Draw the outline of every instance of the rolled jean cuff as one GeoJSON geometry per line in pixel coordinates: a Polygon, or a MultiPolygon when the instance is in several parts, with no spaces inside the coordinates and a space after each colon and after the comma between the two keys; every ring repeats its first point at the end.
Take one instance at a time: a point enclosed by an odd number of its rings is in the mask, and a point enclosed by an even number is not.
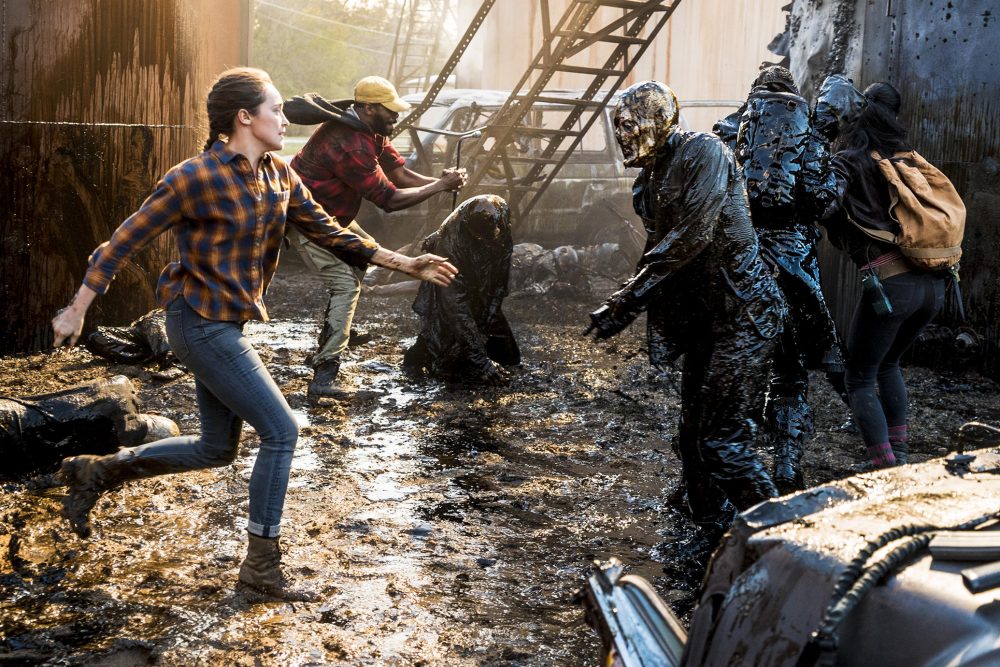
{"type": "Polygon", "coordinates": [[[279,536],[280,532],[280,524],[270,526],[257,523],[248,520],[247,527],[247,531],[259,537],[268,538],[275,538],[279,536]]]}

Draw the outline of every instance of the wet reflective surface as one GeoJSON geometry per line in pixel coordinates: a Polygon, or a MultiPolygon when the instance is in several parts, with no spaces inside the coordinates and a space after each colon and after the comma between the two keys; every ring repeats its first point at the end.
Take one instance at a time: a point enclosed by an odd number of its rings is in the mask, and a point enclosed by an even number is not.
{"type": "MultiPolygon", "coordinates": [[[[677,421],[676,377],[650,373],[641,326],[631,327],[608,346],[578,337],[593,303],[515,300],[508,314],[525,358],[507,389],[450,390],[434,382],[409,383],[397,370],[405,346],[418,330],[407,299],[361,299],[359,324],[376,334],[375,342],[349,351],[342,372],[347,380],[376,393],[370,398],[310,405],[304,392],[311,373],[303,360],[313,344],[325,298],[308,277],[279,273],[268,299],[276,323],[247,325],[249,333],[301,421],[301,438],[293,465],[283,538],[289,572],[322,593],[321,603],[252,605],[235,588],[237,566],[245,551],[246,481],[259,441],[247,428],[237,462],[227,468],[133,482],[97,502],[94,536],[88,543],[77,539],[57,514],[62,488],[34,489],[20,480],[0,486],[0,658],[55,664],[160,664],[403,665],[596,665],[598,641],[571,600],[591,559],[615,555],[652,582],[674,609],[688,618],[699,576],[671,559],[671,545],[688,535],[688,521],[665,502],[679,481],[679,463],[669,447],[677,421]]],[[[80,349],[69,353],[0,359],[0,392],[44,392],[74,382],[126,372],[140,389],[144,410],[171,416],[186,434],[197,428],[193,387],[189,377],[162,384],[149,369],[112,365],[80,349]]],[[[965,417],[997,421],[996,386],[975,376],[946,378],[915,368],[907,374],[918,427],[911,441],[914,460],[930,458],[965,417]]],[[[807,483],[843,476],[864,457],[858,435],[838,429],[847,413],[816,376],[813,400],[819,436],[805,445],[807,483]]]]}

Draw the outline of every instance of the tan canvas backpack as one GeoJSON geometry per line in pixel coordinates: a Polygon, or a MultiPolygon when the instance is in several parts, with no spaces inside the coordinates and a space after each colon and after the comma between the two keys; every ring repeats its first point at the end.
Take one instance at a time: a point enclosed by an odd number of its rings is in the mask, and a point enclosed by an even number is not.
{"type": "Polygon", "coordinates": [[[889,184],[891,202],[889,214],[900,225],[900,234],[857,226],[870,236],[896,245],[914,267],[929,270],[947,269],[956,265],[961,257],[966,214],[965,205],[950,180],[915,151],[897,153],[891,158],[883,158],[876,152],[870,153],[889,184]]]}

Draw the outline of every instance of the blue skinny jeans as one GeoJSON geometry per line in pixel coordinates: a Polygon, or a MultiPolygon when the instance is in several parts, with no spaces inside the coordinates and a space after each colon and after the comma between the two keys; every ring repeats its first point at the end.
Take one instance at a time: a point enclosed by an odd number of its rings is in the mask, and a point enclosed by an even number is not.
{"type": "Polygon", "coordinates": [[[920,333],[933,319],[943,306],[946,279],[927,272],[911,271],[885,279],[882,283],[894,311],[887,315],[877,314],[864,294],[856,309],[847,340],[848,356],[845,378],[851,409],[866,446],[888,443],[888,427],[902,426],[907,423],[907,393],[899,363],[901,357],[920,333]]]}
{"type": "Polygon", "coordinates": [[[249,482],[249,532],[267,539],[278,536],[291,463],[298,434],[297,422],[287,402],[258,355],[243,335],[241,323],[207,320],[192,309],[181,296],[167,307],[166,326],[168,339],[175,355],[194,375],[201,422],[201,435],[168,438],[133,448],[135,469],[162,474],[224,466],[236,459],[243,421],[249,423],[259,435],[260,447],[249,482]]]}

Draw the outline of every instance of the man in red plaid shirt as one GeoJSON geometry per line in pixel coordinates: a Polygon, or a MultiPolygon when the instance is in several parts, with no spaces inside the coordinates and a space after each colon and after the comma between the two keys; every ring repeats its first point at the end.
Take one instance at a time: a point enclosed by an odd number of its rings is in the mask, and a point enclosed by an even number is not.
{"type": "MultiPolygon", "coordinates": [[[[329,120],[319,127],[290,164],[314,196],[330,215],[359,236],[371,238],[354,220],[364,198],[388,212],[413,206],[440,192],[459,190],[467,179],[465,169],[445,169],[440,178],[427,177],[406,168],[403,159],[388,139],[401,112],[411,106],[399,97],[391,83],[380,77],[372,76],[361,79],[355,86],[354,101],[344,114],[360,122],[329,120]]],[[[348,343],[351,325],[361,289],[365,269],[350,266],[294,230],[288,236],[308,267],[323,278],[331,289],[323,328],[319,338],[319,348],[312,358],[314,376],[308,390],[311,396],[343,397],[347,395],[337,384],[341,355],[348,343]]]]}

